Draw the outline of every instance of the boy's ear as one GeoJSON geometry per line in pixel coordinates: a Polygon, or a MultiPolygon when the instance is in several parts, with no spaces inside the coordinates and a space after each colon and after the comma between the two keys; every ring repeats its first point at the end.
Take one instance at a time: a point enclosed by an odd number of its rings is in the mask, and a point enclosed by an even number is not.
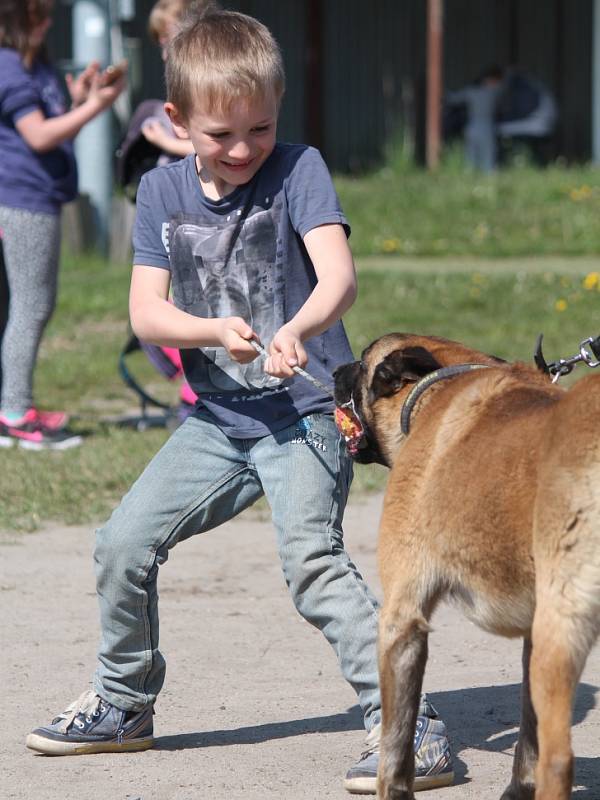
{"type": "Polygon", "coordinates": [[[189,133],[185,121],[176,106],[170,102],[166,102],[164,105],[164,109],[169,118],[178,138],[185,139],[189,139],[189,133]]]}

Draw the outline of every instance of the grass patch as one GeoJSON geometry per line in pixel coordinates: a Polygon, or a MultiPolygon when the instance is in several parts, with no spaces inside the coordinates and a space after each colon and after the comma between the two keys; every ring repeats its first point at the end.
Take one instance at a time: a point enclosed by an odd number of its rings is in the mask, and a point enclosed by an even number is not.
{"type": "Polygon", "coordinates": [[[404,163],[393,163],[371,174],[355,178],[338,176],[335,181],[342,205],[352,225],[352,247],[357,256],[382,254],[416,256],[470,255],[476,257],[500,257],[530,255],[596,255],[600,250],[600,231],[597,222],[600,211],[600,193],[597,170],[587,166],[569,168],[554,166],[541,170],[525,165],[503,170],[488,176],[470,172],[455,160],[433,175],[404,163]]]}
{"type": "Polygon", "coordinates": [[[421,273],[374,269],[360,273],[358,300],[345,319],[354,350],[358,353],[375,338],[390,331],[402,331],[446,336],[510,360],[531,361],[537,333],[544,333],[545,345],[549,359],[577,352],[580,339],[598,334],[600,328],[600,276],[596,273],[582,275],[547,272],[542,273],[488,274],[476,270],[464,273],[421,273]]]}
{"type": "MultiPolygon", "coordinates": [[[[101,421],[104,416],[135,409],[136,401],[117,373],[117,355],[127,336],[127,312],[128,268],[92,259],[65,259],[59,305],[43,343],[36,379],[36,394],[42,407],[65,407],[75,414],[74,429],[89,435],[83,447],[62,453],[30,453],[15,449],[2,452],[3,502],[0,506],[0,529],[31,530],[46,522],[91,523],[105,518],[166,438],[166,431],[152,430],[141,433],[116,428],[101,421]]],[[[537,333],[544,332],[548,359],[573,354],[582,338],[600,332],[600,296],[597,273],[558,272],[540,269],[530,273],[513,261],[510,273],[484,271],[486,262],[481,262],[481,271],[472,262],[469,272],[404,270],[400,264],[391,269],[370,268],[359,273],[359,299],[345,319],[354,351],[358,353],[377,336],[395,330],[443,335],[509,359],[531,359],[537,333]]],[[[387,473],[382,468],[357,466],[353,493],[382,487],[387,473]]],[[[174,401],[176,393],[141,356],[137,369],[143,384],[174,401]]]]}

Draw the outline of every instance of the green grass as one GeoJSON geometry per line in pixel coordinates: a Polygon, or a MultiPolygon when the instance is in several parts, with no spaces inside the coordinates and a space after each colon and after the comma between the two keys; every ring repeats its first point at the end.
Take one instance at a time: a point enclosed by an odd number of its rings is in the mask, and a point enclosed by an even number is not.
{"type": "Polygon", "coordinates": [[[357,256],[384,254],[428,256],[468,255],[476,257],[501,257],[530,255],[583,255],[600,253],[600,228],[597,223],[600,212],[600,189],[598,185],[598,171],[590,167],[552,167],[542,170],[524,165],[486,176],[464,170],[461,164],[452,163],[434,174],[402,164],[389,166],[360,178],[336,177],[336,185],[342,205],[352,225],[352,247],[357,256]]]}
{"type": "MultiPolygon", "coordinates": [[[[43,343],[36,379],[36,393],[42,407],[66,407],[76,415],[74,428],[88,435],[84,447],[62,453],[29,453],[15,449],[1,452],[3,501],[0,505],[0,529],[31,530],[47,522],[93,523],[105,517],[167,437],[162,429],[140,433],[122,429],[102,420],[136,407],[136,399],[121,381],[117,371],[117,355],[127,336],[126,307],[129,269],[94,259],[70,259],[64,262],[59,306],[43,343]]],[[[379,335],[395,330],[444,335],[506,358],[530,360],[538,332],[544,332],[548,359],[574,354],[582,338],[600,333],[600,296],[593,272],[584,287],[586,270],[578,275],[576,267],[561,273],[550,270],[527,271],[527,262],[510,262],[511,273],[486,271],[487,263],[471,264],[468,272],[430,269],[418,272],[418,262],[398,263],[387,269],[368,268],[359,272],[359,299],[345,320],[355,353],[379,335]]],[[[152,369],[142,355],[135,368],[145,386],[174,401],[177,392],[152,369]]],[[[386,478],[384,469],[358,466],[353,491],[358,492],[381,487],[386,478]]]]}
{"type": "Polygon", "coordinates": [[[359,298],[346,317],[346,324],[355,352],[359,352],[376,337],[392,330],[439,335],[462,341],[474,347],[510,360],[531,360],[537,335],[543,332],[548,359],[567,355],[565,348],[576,353],[580,339],[600,333],[600,293],[595,274],[590,274],[585,287],[586,276],[551,272],[537,273],[520,272],[503,274],[487,274],[481,271],[422,274],[389,269],[361,271],[359,281],[359,298]]]}
{"type": "MultiPolygon", "coordinates": [[[[392,151],[386,167],[361,178],[337,177],[336,185],[353,229],[351,242],[359,265],[359,299],[345,319],[355,353],[379,335],[395,330],[443,335],[509,359],[531,359],[537,333],[544,332],[548,359],[574,354],[582,337],[600,334],[600,295],[596,281],[600,248],[600,194],[594,168],[555,166],[542,171],[521,165],[486,178],[466,171],[459,155],[452,151],[441,171],[431,175],[408,164],[392,151]]],[[[166,438],[165,431],[132,432],[109,423],[111,417],[136,410],[137,400],[120,379],[117,368],[118,354],[127,338],[128,267],[89,257],[63,259],[58,308],[44,339],[35,376],[37,401],[43,408],[66,408],[75,415],[74,428],[88,436],[83,447],[70,452],[33,454],[17,450],[1,452],[3,501],[0,505],[0,529],[33,529],[48,521],[95,522],[105,517],[166,438]]],[[[176,401],[176,390],[157,374],[141,354],[127,361],[144,386],[166,401],[176,401]]],[[[353,492],[379,488],[385,479],[384,470],[358,466],[353,492]]]]}

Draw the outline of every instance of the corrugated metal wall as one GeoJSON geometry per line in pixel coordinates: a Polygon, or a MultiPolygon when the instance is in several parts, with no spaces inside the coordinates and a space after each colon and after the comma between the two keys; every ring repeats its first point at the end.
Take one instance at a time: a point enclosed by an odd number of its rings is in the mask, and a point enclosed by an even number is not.
{"type": "MultiPolygon", "coordinates": [[[[417,154],[423,150],[426,0],[324,0],[232,0],[221,5],[256,16],[268,25],[282,46],[288,85],[280,122],[280,139],[309,142],[321,147],[332,169],[357,170],[380,161],[388,141],[403,137],[408,144],[415,136],[417,154]]],[[[445,0],[444,82],[447,88],[456,88],[470,81],[489,64],[517,64],[543,80],[555,93],[561,110],[555,150],[574,160],[588,158],[591,150],[591,52],[592,0],[445,0]]],[[[157,49],[148,39],[146,32],[147,17],[154,0],[137,0],[136,20],[125,25],[125,33],[139,43],[142,82],[133,99],[136,104],[143,98],[164,96],[163,66],[157,49]]],[[[70,1],[59,0],[50,42],[53,56],[69,61],[71,50],[70,1]]]]}
{"type": "Polygon", "coordinates": [[[380,160],[386,141],[405,132],[409,136],[415,125],[415,86],[424,73],[425,55],[424,41],[425,23],[422,0],[377,0],[366,7],[362,0],[329,0],[325,4],[325,43],[323,63],[324,95],[326,99],[324,117],[324,149],[333,168],[360,168],[380,160]]]}
{"type": "Polygon", "coordinates": [[[555,140],[555,151],[574,159],[589,158],[591,150],[591,56],[592,0],[477,0],[445,0],[445,87],[454,89],[474,79],[486,66],[496,63],[502,66],[518,66],[543,81],[555,93],[560,113],[555,140]]]}

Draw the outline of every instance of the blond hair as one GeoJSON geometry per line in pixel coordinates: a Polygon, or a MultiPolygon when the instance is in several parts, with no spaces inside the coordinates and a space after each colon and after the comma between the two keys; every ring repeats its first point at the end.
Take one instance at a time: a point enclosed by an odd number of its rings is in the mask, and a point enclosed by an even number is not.
{"type": "Polygon", "coordinates": [[[168,35],[170,23],[179,22],[188,15],[201,14],[207,11],[218,9],[218,4],[212,0],[158,0],[152,8],[148,20],[148,32],[151,39],[158,44],[162,38],[168,35]]]}
{"type": "Polygon", "coordinates": [[[214,11],[193,19],[173,40],[169,46],[166,67],[167,99],[174,104],[184,119],[189,119],[196,104],[200,103],[206,112],[227,109],[238,98],[266,97],[272,92],[279,103],[284,91],[285,83],[283,63],[278,44],[268,29],[256,19],[237,12],[227,11],[214,11]]]}

